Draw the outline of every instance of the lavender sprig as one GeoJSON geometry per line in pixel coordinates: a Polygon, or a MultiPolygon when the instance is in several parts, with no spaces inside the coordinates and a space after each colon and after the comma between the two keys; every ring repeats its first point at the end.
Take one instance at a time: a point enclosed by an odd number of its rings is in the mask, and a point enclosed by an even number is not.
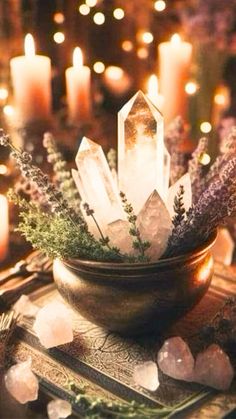
{"type": "Polygon", "coordinates": [[[223,166],[231,157],[236,156],[236,127],[233,127],[230,132],[226,141],[225,150],[225,152],[219,156],[217,158],[210,168],[210,169],[207,175],[206,182],[210,182],[219,172],[223,166]]]}
{"type": "Polygon", "coordinates": [[[148,241],[144,241],[142,240],[140,232],[136,224],[137,218],[135,214],[132,206],[128,201],[124,193],[120,191],[120,195],[125,213],[127,214],[127,219],[130,225],[130,227],[129,232],[133,239],[133,248],[137,250],[138,250],[139,254],[140,254],[139,261],[148,261],[149,259],[145,254],[146,251],[150,248],[150,244],[148,241]]]}
{"type": "Polygon", "coordinates": [[[208,149],[208,139],[204,137],[199,140],[198,145],[194,152],[192,153],[192,157],[189,161],[188,168],[188,172],[190,176],[191,180],[192,189],[193,197],[193,201],[195,202],[197,201],[199,196],[202,192],[203,191],[205,186],[204,177],[205,167],[202,163],[202,159],[205,153],[207,153],[208,149]]]}
{"type": "Polygon", "coordinates": [[[76,213],[74,209],[69,206],[68,202],[64,198],[62,194],[50,181],[47,175],[46,175],[37,167],[32,164],[32,158],[30,154],[26,152],[20,150],[15,147],[11,141],[9,135],[6,135],[3,130],[0,130],[0,145],[8,147],[12,150],[11,155],[14,159],[19,167],[22,174],[25,178],[36,184],[40,192],[46,199],[50,206],[52,212],[55,213],[64,215],[68,217],[74,225],[76,229],[88,232],[86,221],[80,215],[76,213]]]}
{"type": "Polygon", "coordinates": [[[185,173],[187,168],[186,165],[187,164],[185,155],[181,149],[183,143],[185,138],[185,129],[183,120],[179,115],[169,126],[165,134],[165,143],[167,148],[171,155],[171,165],[170,176],[171,184],[173,184],[185,173]]]}
{"type": "Polygon", "coordinates": [[[178,227],[179,224],[184,220],[185,216],[185,210],[183,201],[184,191],[185,193],[183,185],[180,185],[179,190],[177,193],[177,194],[174,199],[174,209],[175,215],[172,220],[174,227],[178,227]]]}
{"type": "Polygon", "coordinates": [[[180,254],[190,250],[196,247],[209,237],[209,236],[216,227],[223,222],[226,217],[231,215],[235,209],[236,205],[236,156],[223,166],[217,177],[214,178],[207,188],[201,195],[197,203],[188,211],[187,216],[172,232],[167,251],[165,255],[167,257],[180,254]]]}
{"type": "Polygon", "coordinates": [[[80,202],[81,202],[79,194],[72,177],[70,171],[67,170],[67,164],[63,157],[61,153],[58,149],[54,138],[51,133],[44,133],[43,144],[47,151],[48,155],[48,162],[52,164],[55,176],[55,180],[57,183],[59,188],[68,201],[69,201],[75,210],[80,213],[80,202]]]}

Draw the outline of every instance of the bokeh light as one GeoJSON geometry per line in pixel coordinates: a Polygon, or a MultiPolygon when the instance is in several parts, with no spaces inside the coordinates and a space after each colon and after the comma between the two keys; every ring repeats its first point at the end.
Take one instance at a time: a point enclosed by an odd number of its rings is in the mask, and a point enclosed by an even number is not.
{"type": "Polygon", "coordinates": [[[124,18],[125,14],[123,9],[121,8],[117,8],[113,11],[113,15],[115,19],[120,20],[124,18]]]}
{"type": "Polygon", "coordinates": [[[99,12],[95,13],[95,14],[93,18],[95,24],[100,25],[104,24],[105,20],[105,15],[103,13],[99,12]]]}
{"type": "Polygon", "coordinates": [[[185,92],[189,95],[194,95],[197,91],[198,86],[197,85],[195,82],[191,82],[191,81],[187,83],[186,82],[185,88],[185,92]]]}
{"type": "Polygon", "coordinates": [[[209,123],[211,122],[205,121],[201,123],[200,126],[200,131],[203,133],[207,134],[207,133],[211,132],[212,129],[212,125],[209,123]]]}
{"type": "Polygon", "coordinates": [[[95,71],[98,74],[100,74],[104,72],[105,68],[105,66],[103,62],[99,61],[97,62],[95,62],[93,66],[94,73],[95,71]]]}
{"type": "Polygon", "coordinates": [[[156,11],[161,12],[165,10],[166,6],[166,2],[163,0],[158,0],[154,3],[154,7],[156,11]]]}
{"type": "Polygon", "coordinates": [[[54,41],[58,44],[62,44],[65,40],[65,36],[63,32],[57,32],[55,33],[54,33],[53,37],[54,41]]]}
{"type": "Polygon", "coordinates": [[[89,14],[90,12],[90,7],[86,4],[82,4],[81,6],[80,4],[79,11],[80,14],[85,16],[89,14]]]}

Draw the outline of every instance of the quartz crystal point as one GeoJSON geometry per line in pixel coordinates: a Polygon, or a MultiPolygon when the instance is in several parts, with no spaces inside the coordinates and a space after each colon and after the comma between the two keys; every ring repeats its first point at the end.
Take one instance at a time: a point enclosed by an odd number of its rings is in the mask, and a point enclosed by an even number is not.
{"type": "Polygon", "coordinates": [[[105,156],[101,147],[97,144],[89,139],[84,137],[79,148],[76,158],[76,162],[78,170],[78,174],[73,176],[82,199],[88,203],[95,213],[95,217],[100,227],[104,228],[107,224],[116,220],[125,218],[117,186],[113,178],[105,156]]]}
{"type": "Polygon", "coordinates": [[[72,409],[71,405],[68,401],[61,399],[56,399],[51,401],[50,401],[47,406],[47,410],[48,416],[49,419],[64,419],[71,415],[72,413],[72,409]]]}
{"type": "Polygon", "coordinates": [[[181,337],[173,337],[165,341],[158,353],[158,365],[162,372],[167,375],[178,380],[193,381],[194,365],[194,359],[190,350],[188,346],[181,337]]]}
{"type": "Polygon", "coordinates": [[[117,247],[124,253],[130,254],[134,253],[134,250],[132,246],[132,239],[129,233],[129,225],[128,221],[121,220],[117,220],[112,223],[109,224],[107,230],[106,229],[106,234],[109,238],[112,244],[112,245],[117,247]]]}
{"type": "Polygon", "coordinates": [[[135,383],[136,384],[150,391],[156,391],[159,386],[158,371],[157,364],[152,361],[148,361],[134,367],[133,379],[135,383]]]}
{"type": "Polygon", "coordinates": [[[176,196],[179,191],[180,186],[183,186],[184,188],[183,202],[185,211],[187,211],[192,205],[192,194],[191,181],[189,173],[187,173],[184,175],[176,182],[170,187],[168,191],[167,206],[171,218],[172,220],[175,215],[174,208],[174,201],[176,196]]]}
{"type": "Polygon", "coordinates": [[[138,215],[137,222],[137,226],[140,232],[142,240],[146,240],[150,242],[151,246],[145,253],[153,261],[158,260],[163,253],[166,249],[168,241],[172,228],[172,222],[169,214],[165,205],[160,196],[156,190],[154,190],[146,202],[142,209],[138,215]]]}
{"type": "Polygon", "coordinates": [[[220,390],[227,390],[230,386],[234,376],[234,372],[228,356],[218,345],[212,344],[204,351],[198,354],[196,359],[194,381],[214,388],[220,390]]]}
{"type": "Polygon", "coordinates": [[[216,241],[213,247],[212,248],[212,254],[215,260],[224,264],[228,266],[231,265],[232,262],[235,245],[233,240],[229,232],[226,228],[220,228],[219,230],[218,228],[218,233],[216,241]]]}
{"type": "Polygon", "coordinates": [[[71,342],[73,339],[73,333],[71,316],[69,311],[64,304],[57,302],[51,302],[39,310],[37,314],[35,322],[33,328],[37,335],[42,345],[47,348],[51,348],[60,345],[71,342]]]}
{"type": "Polygon", "coordinates": [[[31,357],[27,361],[21,362],[17,364],[12,366],[7,372],[5,376],[5,381],[6,387],[9,392],[19,403],[23,404],[29,401],[37,400],[39,387],[38,380],[34,373],[31,370],[31,357]]]}
{"type": "Polygon", "coordinates": [[[163,119],[162,115],[147,97],[139,90],[123,107],[118,114],[118,171],[119,189],[126,194],[128,200],[132,205],[136,214],[140,211],[145,202],[155,188],[164,200],[167,193],[166,188],[169,183],[169,173],[168,164],[164,167],[164,154],[165,156],[163,125],[163,119]]]}

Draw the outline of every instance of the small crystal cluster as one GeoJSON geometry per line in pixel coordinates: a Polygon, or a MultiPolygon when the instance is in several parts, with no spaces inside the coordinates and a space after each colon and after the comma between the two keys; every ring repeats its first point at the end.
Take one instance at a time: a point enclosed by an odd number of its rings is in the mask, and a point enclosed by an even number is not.
{"type": "MultiPolygon", "coordinates": [[[[189,174],[184,176],[169,188],[170,167],[170,156],[164,144],[163,118],[160,113],[140,90],[121,110],[118,115],[118,186],[110,169],[102,149],[99,145],[87,138],[83,138],[76,157],[77,170],[72,171],[73,177],[83,201],[94,211],[94,217],[103,232],[107,234],[113,246],[117,247],[123,252],[130,254],[136,254],[130,235],[130,230],[119,194],[119,190],[124,193],[137,215],[137,226],[142,238],[151,244],[146,253],[150,259],[155,261],[165,252],[172,229],[172,223],[174,200],[180,186],[184,187],[183,205],[186,212],[192,205],[191,184],[189,174]]],[[[89,217],[83,206],[80,206],[92,234],[99,238],[99,233],[93,219],[89,217]]]]}
{"type": "Polygon", "coordinates": [[[31,361],[30,357],[27,361],[21,362],[17,364],[12,366],[7,372],[5,376],[5,383],[6,387],[9,392],[19,403],[24,404],[30,401],[37,400],[39,387],[38,380],[34,373],[32,372],[31,367],[31,361]]]}
{"type": "Polygon", "coordinates": [[[59,345],[65,344],[73,341],[73,336],[72,321],[71,316],[69,311],[64,304],[55,301],[50,303],[46,305],[38,311],[33,328],[37,335],[39,339],[41,344],[46,348],[50,348],[55,347],[59,345]]]}
{"type": "Polygon", "coordinates": [[[230,386],[234,376],[234,372],[228,356],[218,345],[214,344],[210,345],[207,349],[198,354],[195,361],[187,344],[181,337],[174,337],[165,341],[158,354],[158,365],[162,372],[167,375],[176,379],[188,381],[192,381],[212,387],[219,390],[227,390],[230,386]]]}
{"type": "MultiPolygon", "coordinates": [[[[166,340],[157,355],[157,363],[161,371],[165,374],[175,379],[180,380],[199,383],[220,390],[227,390],[230,386],[234,376],[234,372],[228,356],[218,345],[212,344],[206,349],[198,354],[195,361],[188,344],[181,337],[173,337],[166,340]]],[[[148,361],[144,363],[136,366],[134,370],[133,379],[136,385],[140,386],[150,391],[156,391],[159,386],[158,371],[156,363],[152,361],[148,361]]]]}

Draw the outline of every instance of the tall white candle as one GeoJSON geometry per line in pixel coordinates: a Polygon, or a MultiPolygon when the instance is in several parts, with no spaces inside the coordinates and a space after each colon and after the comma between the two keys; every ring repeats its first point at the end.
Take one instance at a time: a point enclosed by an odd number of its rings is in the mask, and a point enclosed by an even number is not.
{"type": "Polygon", "coordinates": [[[164,119],[167,124],[178,115],[180,115],[185,118],[186,117],[187,103],[187,97],[184,88],[186,82],[189,76],[192,52],[192,45],[187,42],[183,42],[178,34],[174,34],[169,42],[163,42],[158,46],[159,58],[160,93],[164,96],[163,111],[164,119]]]}
{"type": "Polygon", "coordinates": [[[67,98],[69,117],[70,122],[76,124],[86,122],[90,118],[91,114],[91,72],[89,67],[83,65],[83,57],[81,49],[78,47],[76,47],[73,54],[73,66],[68,68],[66,71],[66,82],[67,98]]]}
{"type": "Polygon", "coordinates": [[[39,120],[45,121],[49,119],[51,114],[51,62],[49,57],[35,54],[34,38],[28,33],[25,38],[25,55],[16,57],[11,59],[10,64],[15,106],[20,122],[25,123],[23,124],[39,120]]]}
{"type": "Polygon", "coordinates": [[[159,84],[157,76],[154,74],[153,74],[149,77],[147,85],[147,95],[154,105],[162,112],[164,100],[163,96],[159,93],[159,84]]]}
{"type": "Polygon", "coordinates": [[[0,196],[0,261],[2,261],[7,256],[9,243],[9,225],[8,206],[8,202],[5,196],[1,195],[0,196]]]}

